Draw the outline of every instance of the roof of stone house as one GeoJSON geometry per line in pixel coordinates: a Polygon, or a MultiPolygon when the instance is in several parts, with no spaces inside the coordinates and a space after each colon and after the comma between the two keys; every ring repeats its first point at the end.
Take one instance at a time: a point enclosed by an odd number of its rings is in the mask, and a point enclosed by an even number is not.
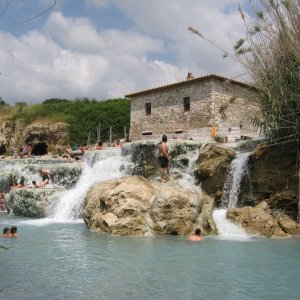
{"type": "Polygon", "coordinates": [[[255,87],[246,83],[238,81],[232,79],[217,75],[213,74],[202,76],[191,79],[178,82],[170,84],[164,85],[158,87],[140,91],[130,94],[125,95],[125,97],[130,98],[144,94],[150,93],[162,90],[167,89],[178,86],[190,84],[201,81],[205,81],[207,80],[214,79],[226,82],[233,84],[239,85],[245,88],[253,90],[257,90],[255,87]]]}

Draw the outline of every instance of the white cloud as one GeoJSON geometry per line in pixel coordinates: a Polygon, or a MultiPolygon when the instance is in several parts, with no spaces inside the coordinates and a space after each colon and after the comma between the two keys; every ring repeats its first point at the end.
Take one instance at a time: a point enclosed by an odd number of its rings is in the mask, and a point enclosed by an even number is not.
{"type": "Polygon", "coordinates": [[[244,36],[244,28],[243,23],[238,11],[237,6],[238,1],[232,0],[212,0],[208,1],[204,0],[180,0],[176,1],[172,0],[155,0],[149,1],[129,0],[125,1],[119,0],[113,0],[125,14],[136,23],[139,29],[154,36],[160,37],[168,40],[171,45],[169,51],[175,55],[178,65],[187,67],[197,74],[201,73],[204,74],[213,72],[231,76],[243,72],[241,68],[236,61],[222,60],[222,52],[197,36],[190,33],[187,29],[189,26],[193,26],[202,32],[208,39],[213,40],[224,49],[228,51],[232,50],[232,44],[239,38],[244,36]]]}
{"type": "Polygon", "coordinates": [[[51,14],[46,26],[49,35],[65,47],[73,50],[87,53],[102,54],[107,54],[112,53],[119,54],[142,55],[153,51],[158,52],[164,51],[163,43],[157,39],[151,38],[148,36],[140,34],[132,30],[123,31],[112,29],[110,29],[98,32],[87,18],[65,18],[59,11],[51,14]]]}
{"type": "MultiPolygon", "coordinates": [[[[52,11],[43,28],[28,32],[18,37],[0,31],[1,50],[0,48],[1,95],[6,102],[18,101],[39,102],[52,97],[68,98],[81,97],[91,97],[102,99],[125,96],[125,94],[185,79],[187,72],[191,71],[196,76],[213,73],[229,76],[233,76],[243,72],[238,64],[232,61],[222,59],[222,53],[197,36],[190,33],[187,29],[191,25],[226,49],[232,49],[229,32],[234,40],[243,35],[243,26],[237,10],[232,9],[237,0],[204,0],[154,0],[150,1],[130,0],[110,0],[109,5],[115,5],[135,24],[134,28],[123,30],[114,28],[113,24],[108,28],[99,30],[89,17],[66,17],[62,12],[52,11]]],[[[108,1],[86,0],[88,5],[100,10],[108,1]]]]}
{"type": "Polygon", "coordinates": [[[118,31],[113,29],[97,32],[87,19],[83,18],[75,19],[66,18],[60,12],[53,12],[46,25],[46,33],[39,31],[32,31],[18,38],[0,31],[0,38],[4,46],[1,50],[0,63],[3,69],[1,80],[5,87],[1,90],[3,99],[8,102],[20,101],[37,102],[53,97],[67,98],[84,97],[91,97],[103,99],[115,97],[123,97],[125,93],[134,91],[142,87],[146,89],[150,85],[157,85],[163,82],[178,80],[179,69],[175,66],[147,58],[147,53],[155,51],[165,51],[162,42],[133,31],[118,31]]]}

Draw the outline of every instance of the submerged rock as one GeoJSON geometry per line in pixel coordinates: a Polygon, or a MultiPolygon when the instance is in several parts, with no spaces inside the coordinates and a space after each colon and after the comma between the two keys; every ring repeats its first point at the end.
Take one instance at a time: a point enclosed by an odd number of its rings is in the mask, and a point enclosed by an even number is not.
{"type": "Polygon", "coordinates": [[[180,190],[166,184],[152,183],[148,180],[140,176],[132,176],[119,179],[113,180],[95,185],[87,195],[84,212],[84,219],[86,223],[92,230],[109,233],[116,235],[177,234],[187,234],[193,231],[195,227],[199,227],[203,229],[204,234],[214,234],[216,230],[211,214],[213,205],[213,199],[204,197],[201,193],[196,193],[180,190]]]}

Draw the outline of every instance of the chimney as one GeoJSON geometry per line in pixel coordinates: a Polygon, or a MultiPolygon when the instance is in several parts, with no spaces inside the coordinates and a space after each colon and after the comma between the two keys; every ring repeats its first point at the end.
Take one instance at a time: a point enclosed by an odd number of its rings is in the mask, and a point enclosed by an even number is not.
{"type": "Polygon", "coordinates": [[[186,79],[186,80],[190,80],[194,79],[194,77],[192,73],[190,72],[188,72],[186,79]]]}

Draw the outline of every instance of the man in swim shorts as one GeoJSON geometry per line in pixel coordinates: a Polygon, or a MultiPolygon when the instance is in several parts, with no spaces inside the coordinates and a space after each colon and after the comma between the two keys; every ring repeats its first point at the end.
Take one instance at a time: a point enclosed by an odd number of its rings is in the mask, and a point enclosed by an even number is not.
{"type": "Polygon", "coordinates": [[[164,135],[162,137],[162,142],[160,143],[159,150],[159,156],[160,170],[161,182],[165,182],[165,170],[167,170],[167,176],[169,176],[169,172],[170,164],[168,150],[167,141],[167,137],[168,136],[164,135]]]}

